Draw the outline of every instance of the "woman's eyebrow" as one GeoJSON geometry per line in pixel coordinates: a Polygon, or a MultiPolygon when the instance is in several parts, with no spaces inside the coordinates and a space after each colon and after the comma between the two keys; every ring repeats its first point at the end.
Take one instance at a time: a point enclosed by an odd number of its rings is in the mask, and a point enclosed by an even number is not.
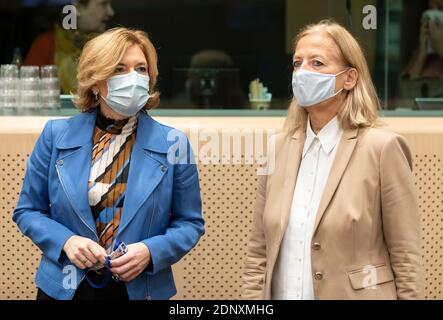
{"type": "Polygon", "coordinates": [[[323,60],[326,60],[326,57],[320,54],[314,54],[310,56],[311,59],[315,58],[319,58],[323,60]]]}
{"type": "MultiPolygon", "coordinates": [[[[143,65],[147,65],[147,63],[143,61],[139,61],[141,62],[138,62],[134,65],[138,66],[143,65]]],[[[117,65],[120,66],[125,66],[130,65],[125,63],[126,62],[121,62],[117,65]]]]}
{"type": "MultiPolygon", "coordinates": [[[[318,58],[326,60],[326,57],[320,54],[316,53],[314,54],[312,54],[308,56],[309,59],[318,58]]],[[[296,55],[294,55],[292,60],[294,61],[298,59],[303,59],[300,56],[296,55]]]]}

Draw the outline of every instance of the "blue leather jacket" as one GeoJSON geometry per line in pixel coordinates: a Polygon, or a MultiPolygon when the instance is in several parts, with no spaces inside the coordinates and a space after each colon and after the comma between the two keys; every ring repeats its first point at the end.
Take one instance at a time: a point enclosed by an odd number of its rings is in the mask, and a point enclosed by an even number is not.
{"type": "MultiPolygon", "coordinates": [[[[176,293],[171,267],[193,248],[204,233],[198,173],[190,145],[184,133],[159,123],[143,112],[139,112],[136,139],[131,156],[131,161],[124,205],[117,238],[127,244],[142,242],[150,249],[151,263],[137,278],[125,284],[130,299],[168,299],[176,293]]],[[[87,186],[91,163],[92,140],[97,114],[96,110],[89,113],[82,113],[71,118],[48,121],[28,161],[23,185],[13,217],[20,230],[40,248],[43,254],[36,276],[36,285],[51,297],[58,299],[72,299],[77,285],[84,279],[85,271],[75,268],[63,251],[64,244],[73,235],[83,236],[98,242],[96,228],[88,202],[87,186]],[[67,281],[68,277],[72,277],[73,269],[76,281],[67,281]]]]}

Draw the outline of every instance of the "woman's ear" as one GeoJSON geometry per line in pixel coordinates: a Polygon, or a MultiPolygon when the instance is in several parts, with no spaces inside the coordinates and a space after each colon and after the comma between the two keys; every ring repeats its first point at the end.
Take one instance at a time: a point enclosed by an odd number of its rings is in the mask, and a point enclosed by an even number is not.
{"type": "Polygon", "coordinates": [[[344,85],[344,89],[349,91],[350,90],[351,90],[356,86],[358,78],[358,72],[355,68],[351,68],[347,71],[346,76],[346,77],[344,85]]]}

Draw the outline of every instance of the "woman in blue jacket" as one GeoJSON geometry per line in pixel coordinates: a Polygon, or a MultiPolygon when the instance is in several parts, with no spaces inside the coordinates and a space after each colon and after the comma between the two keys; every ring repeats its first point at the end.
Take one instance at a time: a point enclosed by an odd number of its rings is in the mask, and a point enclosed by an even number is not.
{"type": "Polygon", "coordinates": [[[78,88],[75,104],[82,112],[72,118],[48,121],[29,159],[21,193],[13,217],[20,230],[42,250],[43,256],[36,275],[37,299],[168,299],[176,293],[171,267],[194,247],[204,232],[198,175],[194,157],[186,136],[181,132],[156,122],[145,111],[159,105],[159,94],[155,89],[158,72],[156,50],[145,33],[124,28],[114,28],[89,41],[85,46],[78,64],[78,88]]]}

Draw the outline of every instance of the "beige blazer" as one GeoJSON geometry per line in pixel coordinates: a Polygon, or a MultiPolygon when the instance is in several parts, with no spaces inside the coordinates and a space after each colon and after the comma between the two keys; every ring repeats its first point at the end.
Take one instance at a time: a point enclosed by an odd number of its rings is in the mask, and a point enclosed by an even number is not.
{"type": "MultiPolygon", "coordinates": [[[[374,128],[344,129],[317,214],[311,246],[312,275],[315,299],[416,299],[421,297],[422,285],[420,229],[420,219],[412,172],[412,155],[405,139],[401,136],[383,129],[374,128]]],[[[292,136],[281,133],[276,138],[275,170],[267,176],[260,176],[252,228],[244,270],[242,294],[243,299],[270,299],[274,267],[277,259],[283,235],[287,227],[295,184],[306,134],[304,129],[300,129],[292,136]]]]}

